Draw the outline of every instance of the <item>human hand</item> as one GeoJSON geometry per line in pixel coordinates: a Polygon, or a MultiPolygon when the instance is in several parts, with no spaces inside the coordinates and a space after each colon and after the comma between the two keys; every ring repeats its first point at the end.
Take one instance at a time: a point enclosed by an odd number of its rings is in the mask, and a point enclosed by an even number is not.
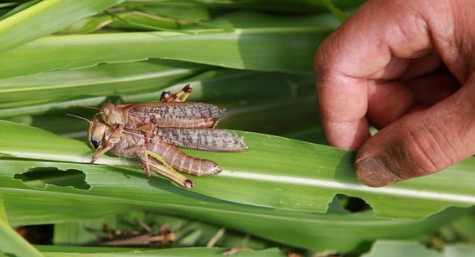
{"type": "Polygon", "coordinates": [[[322,44],[316,54],[315,67],[317,82],[317,95],[324,133],[330,145],[348,149],[359,149],[355,161],[357,176],[366,185],[377,187],[386,185],[397,181],[435,173],[475,153],[475,15],[475,2],[468,0],[372,0],[363,5],[336,31],[322,44]],[[381,130],[375,136],[370,137],[367,120],[381,130]]]}

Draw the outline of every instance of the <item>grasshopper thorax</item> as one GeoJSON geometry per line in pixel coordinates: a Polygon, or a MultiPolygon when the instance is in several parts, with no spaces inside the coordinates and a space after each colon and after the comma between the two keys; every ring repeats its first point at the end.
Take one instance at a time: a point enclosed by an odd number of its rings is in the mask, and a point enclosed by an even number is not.
{"type": "Polygon", "coordinates": [[[127,123],[127,118],[125,114],[124,115],[124,111],[123,107],[119,106],[110,103],[106,103],[101,106],[100,110],[101,116],[105,123],[110,126],[121,125],[123,125],[127,123]]]}

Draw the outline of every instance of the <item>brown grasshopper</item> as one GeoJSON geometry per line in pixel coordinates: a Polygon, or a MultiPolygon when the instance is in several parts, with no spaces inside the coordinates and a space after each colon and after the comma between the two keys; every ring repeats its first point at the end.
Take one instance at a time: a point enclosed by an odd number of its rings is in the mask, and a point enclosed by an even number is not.
{"type": "Polygon", "coordinates": [[[129,103],[118,105],[107,103],[101,106],[100,111],[102,118],[108,125],[113,126],[121,125],[126,129],[134,129],[147,131],[149,136],[154,127],[189,128],[215,128],[220,120],[228,117],[226,110],[211,104],[194,102],[185,102],[192,91],[191,85],[186,85],[183,89],[174,94],[168,91],[162,93],[160,102],[144,103],[129,103]]]}
{"type": "Polygon", "coordinates": [[[99,156],[110,150],[117,156],[128,157],[137,157],[139,161],[139,165],[147,172],[147,177],[151,177],[151,171],[161,174],[184,187],[189,188],[194,185],[193,181],[179,173],[175,169],[197,176],[212,175],[217,174],[222,170],[217,164],[209,160],[196,158],[186,155],[175,146],[181,146],[194,149],[217,151],[241,151],[247,148],[242,138],[235,134],[222,129],[177,129],[165,128],[163,129],[156,127],[151,138],[147,138],[142,131],[132,130],[126,130],[119,126],[114,128],[106,124],[98,118],[94,118],[90,123],[88,131],[88,138],[91,145],[96,151],[92,158],[91,162],[95,162],[99,156]]]}

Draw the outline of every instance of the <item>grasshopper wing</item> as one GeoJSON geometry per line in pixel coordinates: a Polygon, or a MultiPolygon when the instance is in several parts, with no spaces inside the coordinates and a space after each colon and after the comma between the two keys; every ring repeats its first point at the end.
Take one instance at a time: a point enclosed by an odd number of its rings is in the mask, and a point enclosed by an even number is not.
{"type": "Polygon", "coordinates": [[[224,119],[228,117],[226,110],[211,104],[203,103],[195,103],[191,102],[187,103],[165,102],[158,103],[135,103],[128,109],[129,119],[133,124],[154,124],[160,127],[181,128],[210,128],[215,126],[219,120],[224,119]]]}
{"type": "Polygon", "coordinates": [[[154,138],[159,141],[168,143],[177,146],[194,149],[214,151],[232,152],[237,151],[242,151],[248,149],[244,142],[243,138],[234,133],[220,129],[194,129],[172,128],[156,128],[154,131],[154,138]]]}
{"type": "Polygon", "coordinates": [[[156,119],[171,118],[195,119],[202,118],[210,118],[223,119],[228,117],[227,111],[224,109],[214,105],[205,103],[193,102],[178,103],[174,102],[161,102],[159,103],[134,103],[132,107],[128,110],[130,115],[141,116],[155,116],[156,119]]]}

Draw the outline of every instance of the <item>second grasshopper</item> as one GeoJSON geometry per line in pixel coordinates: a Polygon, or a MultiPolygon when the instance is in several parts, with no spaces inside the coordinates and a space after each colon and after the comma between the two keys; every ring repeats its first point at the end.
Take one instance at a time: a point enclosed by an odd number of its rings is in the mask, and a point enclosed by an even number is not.
{"type": "Polygon", "coordinates": [[[119,105],[108,103],[102,105],[100,109],[101,116],[104,122],[111,126],[121,125],[126,129],[142,130],[150,132],[156,127],[189,128],[215,128],[219,121],[228,117],[226,110],[211,104],[196,102],[185,102],[192,91],[191,85],[186,85],[183,89],[174,94],[168,91],[163,92],[161,96],[160,102],[142,103],[127,103],[119,105]]]}
{"type": "Polygon", "coordinates": [[[98,118],[94,118],[90,123],[88,131],[88,137],[91,144],[97,151],[93,156],[91,162],[95,162],[100,156],[110,150],[117,156],[128,157],[137,157],[139,161],[139,165],[146,171],[147,177],[151,177],[151,172],[161,174],[184,187],[189,188],[194,185],[194,182],[176,171],[179,170],[196,176],[213,175],[218,174],[221,170],[219,165],[209,160],[195,158],[188,155],[179,150],[176,146],[184,146],[188,148],[195,149],[217,151],[241,151],[247,148],[242,138],[235,134],[224,130],[216,129],[212,130],[200,129],[181,129],[177,131],[166,129],[155,128],[152,137],[147,138],[141,131],[125,130],[121,127],[114,128],[106,124],[98,118]]]}

